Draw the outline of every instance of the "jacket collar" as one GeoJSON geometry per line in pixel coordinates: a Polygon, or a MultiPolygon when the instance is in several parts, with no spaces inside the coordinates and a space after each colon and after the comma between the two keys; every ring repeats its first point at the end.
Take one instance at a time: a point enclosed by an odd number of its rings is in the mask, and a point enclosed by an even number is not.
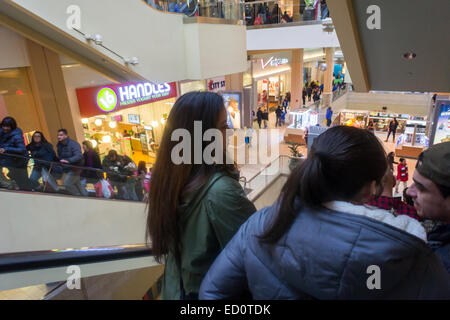
{"type": "Polygon", "coordinates": [[[364,205],[355,205],[348,202],[338,201],[334,201],[323,204],[325,207],[331,210],[351,214],[363,216],[382,222],[404,231],[426,242],[427,240],[427,236],[424,228],[418,221],[408,216],[404,215],[395,216],[388,211],[364,205]]]}

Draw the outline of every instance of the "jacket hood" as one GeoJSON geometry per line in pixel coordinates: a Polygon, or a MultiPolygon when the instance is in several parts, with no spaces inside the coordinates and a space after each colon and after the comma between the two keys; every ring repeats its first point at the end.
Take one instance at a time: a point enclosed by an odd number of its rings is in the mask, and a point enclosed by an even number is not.
{"type": "MultiPolygon", "coordinates": [[[[276,245],[262,245],[266,250],[259,250],[253,241],[250,249],[257,253],[258,257],[284,284],[295,292],[299,290],[320,299],[335,299],[349,296],[362,298],[368,294],[367,283],[370,274],[371,266],[379,267],[382,274],[383,294],[399,286],[400,282],[407,281],[416,265],[419,254],[432,254],[431,250],[421,238],[395,226],[363,214],[347,213],[325,208],[319,210],[310,208],[302,208],[289,231],[280,239],[276,245]]],[[[259,228],[261,234],[265,227],[275,217],[276,211],[275,207],[269,208],[268,214],[260,214],[259,228]]],[[[418,292],[404,293],[413,296],[418,292]]],[[[386,211],[382,215],[393,215],[386,211]]],[[[376,290],[371,292],[376,297],[376,290]]],[[[408,220],[406,223],[415,223],[408,220]]]]}

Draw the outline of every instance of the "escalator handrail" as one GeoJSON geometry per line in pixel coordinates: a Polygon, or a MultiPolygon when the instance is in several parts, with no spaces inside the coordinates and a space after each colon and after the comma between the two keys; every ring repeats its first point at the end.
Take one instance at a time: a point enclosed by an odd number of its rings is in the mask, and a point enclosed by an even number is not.
{"type": "Polygon", "coordinates": [[[152,256],[152,252],[151,248],[145,245],[140,245],[131,247],[110,247],[92,248],[76,250],[52,251],[43,251],[16,253],[0,254],[0,274],[5,273],[10,273],[28,271],[39,269],[43,269],[61,267],[72,265],[80,265],[119,260],[152,256]]]}
{"type": "Polygon", "coordinates": [[[92,168],[91,167],[79,166],[72,165],[59,162],[55,162],[41,159],[35,158],[31,156],[26,156],[15,154],[8,153],[4,152],[6,153],[0,153],[0,159],[7,157],[12,157],[26,160],[27,161],[27,165],[25,166],[29,166],[28,163],[29,159],[34,161],[34,165],[38,164],[40,165],[44,164],[52,166],[58,166],[67,169],[71,169],[85,171],[89,171],[98,173],[103,174],[114,174],[115,176],[124,177],[130,177],[130,175],[126,175],[119,173],[118,173],[111,171],[106,171],[102,169],[92,168]]]}

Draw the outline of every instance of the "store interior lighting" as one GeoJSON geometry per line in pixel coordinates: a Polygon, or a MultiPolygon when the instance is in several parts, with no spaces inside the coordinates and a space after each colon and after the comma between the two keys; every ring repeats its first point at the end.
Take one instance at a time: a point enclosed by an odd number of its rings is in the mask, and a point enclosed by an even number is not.
{"type": "Polygon", "coordinates": [[[104,122],[100,119],[96,119],[95,121],[95,125],[97,126],[101,126],[103,123],[104,122]]]}
{"type": "Polygon", "coordinates": [[[97,141],[95,140],[90,140],[91,143],[94,149],[95,148],[97,147],[97,141]]]}
{"type": "Polygon", "coordinates": [[[107,135],[105,135],[104,137],[103,135],[102,141],[105,143],[110,143],[112,140],[111,136],[107,135]]]}
{"type": "Polygon", "coordinates": [[[166,121],[163,117],[161,120],[161,124],[164,125],[166,121]]]}
{"type": "Polygon", "coordinates": [[[155,128],[159,126],[159,123],[156,121],[154,121],[151,123],[153,128],[155,128]]]}
{"type": "Polygon", "coordinates": [[[113,129],[117,127],[117,122],[116,121],[112,121],[109,123],[109,127],[113,129]]]}
{"type": "Polygon", "coordinates": [[[90,119],[84,118],[81,120],[82,124],[88,124],[89,120],[90,119]]]}

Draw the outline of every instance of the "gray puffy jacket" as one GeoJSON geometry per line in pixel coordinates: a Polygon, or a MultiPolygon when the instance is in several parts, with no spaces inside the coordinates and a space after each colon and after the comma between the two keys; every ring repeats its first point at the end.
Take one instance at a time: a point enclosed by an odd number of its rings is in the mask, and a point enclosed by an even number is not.
{"type": "Polygon", "coordinates": [[[422,239],[383,221],[395,219],[405,226],[419,224],[408,216],[398,217],[388,216],[389,212],[382,210],[375,211],[379,219],[352,213],[345,213],[325,208],[318,210],[302,208],[289,231],[274,245],[261,244],[257,236],[262,234],[276,214],[276,206],[258,211],[245,223],[216,260],[205,277],[200,290],[200,299],[231,299],[243,296],[244,290],[249,290],[255,300],[285,299],[450,299],[450,278],[439,258],[432,251],[423,239],[425,235],[423,228],[417,232],[423,235],[422,239]],[[381,289],[368,289],[373,286],[376,273],[379,277],[381,289]],[[379,274],[371,266],[379,267],[379,274]]]}

